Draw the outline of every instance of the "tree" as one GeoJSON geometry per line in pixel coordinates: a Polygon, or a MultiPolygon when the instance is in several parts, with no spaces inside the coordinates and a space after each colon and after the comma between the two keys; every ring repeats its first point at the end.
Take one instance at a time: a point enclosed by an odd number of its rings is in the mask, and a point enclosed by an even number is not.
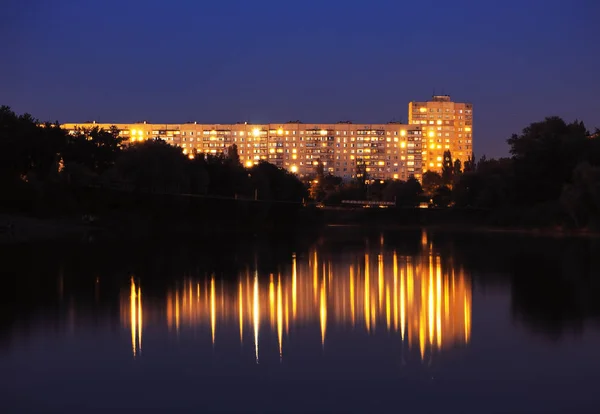
{"type": "Polygon", "coordinates": [[[66,140],[66,132],[56,124],[47,123],[43,124],[29,114],[17,115],[7,106],[0,106],[0,180],[6,182],[18,180],[22,177],[35,175],[36,180],[43,181],[52,174],[56,174],[60,153],[64,147],[66,140]]]}
{"type": "Polygon", "coordinates": [[[585,151],[588,144],[589,134],[582,122],[575,121],[568,124],[559,117],[549,117],[543,121],[530,124],[519,135],[515,134],[507,140],[514,163],[515,184],[518,195],[517,199],[521,204],[529,205],[558,199],[562,191],[564,183],[568,182],[571,178],[573,170],[578,163],[585,160],[587,156],[585,151]]]}
{"type": "Polygon", "coordinates": [[[590,134],[586,141],[586,145],[585,152],[587,161],[593,166],[600,166],[600,129],[596,128],[594,133],[590,134]]]}
{"type": "Polygon", "coordinates": [[[366,168],[366,164],[362,158],[357,158],[356,163],[355,181],[361,186],[365,186],[366,182],[369,178],[369,176],[366,168]]]}
{"type": "Polygon", "coordinates": [[[412,176],[406,181],[392,180],[387,182],[382,192],[382,199],[385,201],[395,201],[397,207],[415,207],[419,202],[420,196],[423,191],[421,185],[417,179],[412,176]]]}
{"type": "Polygon", "coordinates": [[[119,137],[118,129],[112,127],[109,131],[95,127],[91,129],[79,129],[73,134],[68,137],[62,156],[66,165],[73,163],[77,163],[87,168],[92,172],[96,174],[101,174],[114,165],[123,147],[123,138],[119,137]]]}
{"type": "Polygon", "coordinates": [[[388,181],[382,192],[382,197],[384,201],[396,201],[396,206],[409,207],[415,207],[419,202],[420,196],[423,192],[421,185],[417,179],[411,176],[407,181],[395,180],[388,181]]]}
{"type": "Polygon", "coordinates": [[[151,141],[130,144],[122,153],[117,162],[116,168],[126,187],[135,191],[159,193],[182,193],[189,191],[189,178],[186,164],[190,161],[183,153],[181,148],[175,147],[161,140],[151,141]]]}
{"type": "Polygon", "coordinates": [[[325,172],[324,165],[319,157],[315,170],[315,179],[311,180],[310,187],[310,196],[313,200],[318,201],[322,201],[325,197],[325,189],[324,191],[325,183],[325,172]]]}
{"type": "Polygon", "coordinates": [[[487,160],[487,158],[485,154],[477,161],[477,162],[475,165],[475,170],[477,170],[482,166],[486,164],[487,160]]]}
{"type": "Polygon", "coordinates": [[[437,207],[448,207],[452,201],[452,190],[447,186],[444,185],[438,188],[437,188],[433,196],[433,204],[437,207]]]}
{"type": "Polygon", "coordinates": [[[420,196],[423,192],[422,186],[418,180],[414,176],[410,176],[404,185],[403,190],[400,196],[400,205],[410,206],[413,207],[418,205],[420,196]]]}
{"type": "Polygon", "coordinates": [[[327,174],[319,181],[323,183],[321,186],[323,194],[323,199],[328,197],[331,194],[337,192],[342,184],[342,178],[331,174],[327,174]]]}
{"type": "Polygon", "coordinates": [[[437,189],[444,184],[443,178],[439,173],[432,171],[428,171],[423,174],[422,179],[422,189],[425,194],[432,196],[437,189]]]}
{"type": "Polygon", "coordinates": [[[234,143],[228,148],[227,153],[227,158],[229,162],[233,165],[237,165],[242,166],[239,155],[237,145],[234,143]]]}
{"type": "Polygon", "coordinates": [[[278,167],[265,161],[262,161],[250,169],[252,181],[258,190],[258,198],[264,200],[287,201],[300,203],[307,195],[306,189],[301,181],[292,173],[278,167]]]}
{"type": "Polygon", "coordinates": [[[569,216],[576,228],[587,225],[597,226],[600,222],[600,167],[593,167],[587,162],[582,162],[574,169],[573,173],[572,182],[565,185],[562,191],[560,199],[561,206],[569,216]]]}
{"type": "Polygon", "coordinates": [[[398,197],[402,197],[403,192],[406,182],[399,180],[393,180],[388,182],[384,189],[383,188],[382,197],[383,201],[397,201],[398,197]]]}
{"type": "Polygon", "coordinates": [[[454,164],[453,164],[451,152],[448,150],[444,151],[443,155],[442,174],[441,173],[443,184],[448,186],[452,184],[454,169],[454,164]]]}
{"type": "Polygon", "coordinates": [[[455,178],[461,175],[462,173],[462,164],[460,160],[458,159],[457,158],[454,162],[453,167],[453,177],[455,178]]]}
{"type": "Polygon", "coordinates": [[[473,152],[467,159],[464,164],[463,172],[465,173],[474,171],[476,168],[476,162],[475,155],[473,152]]]}
{"type": "Polygon", "coordinates": [[[324,203],[330,205],[336,205],[340,204],[344,200],[362,200],[365,198],[364,189],[357,184],[355,181],[346,185],[339,184],[336,190],[332,192],[327,194],[324,200],[324,203]]]}
{"type": "Polygon", "coordinates": [[[456,182],[453,188],[453,197],[457,206],[462,207],[495,208],[501,207],[510,204],[514,203],[514,197],[513,184],[514,180],[513,173],[513,164],[511,159],[503,158],[497,160],[493,159],[488,160],[483,156],[479,161],[477,170],[463,173],[456,182]]]}
{"type": "Polygon", "coordinates": [[[320,158],[319,158],[317,162],[317,165],[315,169],[316,171],[316,179],[318,180],[322,180],[325,176],[324,165],[320,158]]]}

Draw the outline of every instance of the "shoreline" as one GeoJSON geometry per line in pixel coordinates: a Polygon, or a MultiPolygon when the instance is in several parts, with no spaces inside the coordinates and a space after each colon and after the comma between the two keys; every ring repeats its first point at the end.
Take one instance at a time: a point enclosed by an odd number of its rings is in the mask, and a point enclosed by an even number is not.
{"type": "MultiPolygon", "coordinates": [[[[182,227],[175,223],[169,231],[153,231],[146,226],[142,231],[133,227],[129,229],[117,228],[106,225],[94,225],[75,218],[37,218],[14,214],[0,214],[0,245],[63,240],[73,240],[90,241],[98,237],[110,239],[120,238],[124,239],[167,235],[185,237],[195,236],[206,237],[214,237],[209,233],[203,232],[199,229],[191,229],[187,231],[182,231],[182,227]]],[[[396,224],[374,223],[338,224],[325,222],[315,226],[325,229],[362,228],[393,230],[399,231],[424,229],[432,231],[479,234],[517,235],[535,237],[568,238],[600,238],[600,232],[587,229],[565,229],[560,227],[538,228],[506,227],[498,227],[486,225],[470,225],[450,223],[446,224],[396,224]]],[[[224,227],[218,230],[217,235],[229,236],[236,235],[240,237],[269,235],[288,230],[281,228],[274,229],[265,227],[260,231],[254,231],[247,229],[240,230],[232,227],[224,227]]],[[[296,230],[293,225],[290,231],[296,230]]]]}
{"type": "MultiPolygon", "coordinates": [[[[571,237],[590,238],[600,238],[600,232],[586,229],[571,230],[560,228],[537,228],[515,227],[500,227],[476,225],[471,226],[467,225],[447,224],[408,224],[394,225],[383,224],[370,227],[374,228],[390,230],[414,230],[423,229],[435,231],[441,231],[461,233],[489,233],[523,235],[539,237],[548,237],[567,238],[571,237]]],[[[324,224],[329,228],[337,228],[366,227],[366,224],[324,224]]]]}

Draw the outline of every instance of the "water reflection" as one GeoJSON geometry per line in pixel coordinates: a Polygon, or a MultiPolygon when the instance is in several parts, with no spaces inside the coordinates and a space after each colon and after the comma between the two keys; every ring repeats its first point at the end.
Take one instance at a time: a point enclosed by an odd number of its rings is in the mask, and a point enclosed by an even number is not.
{"type": "MultiPolygon", "coordinates": [[[[252,335],[256,363],[260,361],[260,341],[263,330],[269,330],[268,338],[276,338],[280,359],[285,356],[285,345],[296,326],[320,326],[320,344],[326,348],[328,330],[350,330],[374,334],[381,330],[399,337],[403,347],[418,350],[422,360],[445,348],[468,343],[471,335],[471,281],[462,269],[443,259],[440,255],[429,248],[419,255],[409,256],[382,248],[375,253],[367,249],[363,256],[339,254],[327,255],[316,247],[300,258],[293,254],[280,272],[264,274],[248,269],[239,274],[235,283],[217,281],[214,276],[203,278],[185,278],[181,284],[168,290],[165,301],[143,310],[166,315],[166,324],[171,331],[178,334],[181,330],[209,326],[213,346],[218,346],[221,329],[239,331],[239,341],[242,346],[249,341],[246,335],[252,335]]],[[[142,315],[141,289],[132,278],[129,298],[130,318],[121,319],[131,329],[133,357],[141,353],[142,315]]]]}
{"type": "Polygon", "coordinates": [[[598,244],[523,239],[412,232],[380,234],[336,229],[308,247],[297,245],[274,254],[273,244],[249,243],[243,247],[179,243],[167,251],[152,245],[130,248],[58,249],[47,255],[46,249],[2,251],[4,281],[0,293],[0,373],[0,385],[8,399],[9,412],[102,412],[109,412],[115,405],[134,412],[145,409],[165,411],[270,412],[342,412],[388,412],[400,402],[410,412],[460,411],[465,412],[597,412],[599,378],[598,348],[599,278],[598,244]],[[448,350],[456,346],[465,348],[456,353],[448,350]]]}
{"type": "Polygon", "coordinates": [[[142,314],[143,314],[141,296],[141,288],[136,286],[134,279],[131,277],[130,296],[130,317],[131,339],[132,351],[134,359],[138,353],[141,353],[142,347],[142,331],[143,327],[142,314]]]}

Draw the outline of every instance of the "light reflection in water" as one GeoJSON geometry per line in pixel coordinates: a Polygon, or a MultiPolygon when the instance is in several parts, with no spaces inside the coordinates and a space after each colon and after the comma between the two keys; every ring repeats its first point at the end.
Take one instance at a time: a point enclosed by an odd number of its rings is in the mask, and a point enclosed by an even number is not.
{"type": "MultiPolygon", "coordinates": [[[[265,325],[276,333],[280,359],[285,352],[285,342],[289,335],[290,325],[316,323],[320,326],[321,344],[325,346],[328,329],[361,328],[371,335],[379,328],[396,334],[409,349],[418,349],[422,359],[435,352],[456,344],[466,344],[470,341],[471,318],[471,282],[461,269],[444,268],[441,257],[430,250],[419,256],[400,256],[396,252],[379,254],[375,257],[365,254],[363,260],[330,261],[314,249],[304,261],[294,255],[291,261],[290,277],[285,273],[261,278],[256,271],[252,279],[249,272],[243,272],[236,284],[216,290],[214,276],[202,283],[190,280],[167,293],[166,302],[166,321],[169,328],[175,327],[176,332],[183,328],[204,325],[210,325],[213,346],[218,339],[218,326],[239,325],[239,335],[241,346],[249,325],[253,333],[256,364],[259,362],[259,332],[265,325]],[[373,271],[377,272],[377,278],[370,277],[373,271]]],[[[142,327],[142,311],[141,290],[132,279],[129,305],[133,355],[137,355],[141,349],[142,327]]]]}
{"type": "MultiPolygon", "coordinates": [[[[278,340],[280,360],[282,357],[282,352],[283,330],[283,316],[282,297],[281,276],[278,277],[277,292],[277,324],[278,340]]],[[[242,315],[240,315],[240,323],[242,323],[242,315]]]]}
{"type": "Polygon", "coordinates": [[[131,344],[132,348],[132,353],[135,358],[142,351],[142,330],[143,326],[142,313],[143,315],[142,306],[142,301],[141,288],[136,286],[134,279],[131,278],[129,299],[130,317],[131,344]]]}
{"type": "Polygon", "coordinates": [[[256,273],[254,278],[253,301],[253,315],[254,335],[255,351],[255,355],[256,363],[259,364],[259,337],[260,315],[259,290],[258,278],[258,274],[256,273]]]}

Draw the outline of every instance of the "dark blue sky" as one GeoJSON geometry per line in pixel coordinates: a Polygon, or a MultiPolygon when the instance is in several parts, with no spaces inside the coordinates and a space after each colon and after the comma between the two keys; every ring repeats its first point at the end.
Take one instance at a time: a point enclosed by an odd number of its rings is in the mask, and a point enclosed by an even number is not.
{"type": "Polygon", "coordinates": [[[474,103],[474,142],[476,155],[507,155],[506,138],[529,123],[550,115],[582,119],[590,129],[600,125],[600,35],[598,31],[600,0],[452,0],[401,1],[397,0],[214,0],[117,0],[3,0],[0,16],[1,55],[0,62],[0,104],[10,105],[17,112],[29,112],[41,120],[123,122],[146,120],[153,122],[282,122],[299,119],[305,122],[334,122],[341,120],[369,123],[406,120],[409,100],[427,100],[434,91],[449,93],[456,100],[474,103]]]}

